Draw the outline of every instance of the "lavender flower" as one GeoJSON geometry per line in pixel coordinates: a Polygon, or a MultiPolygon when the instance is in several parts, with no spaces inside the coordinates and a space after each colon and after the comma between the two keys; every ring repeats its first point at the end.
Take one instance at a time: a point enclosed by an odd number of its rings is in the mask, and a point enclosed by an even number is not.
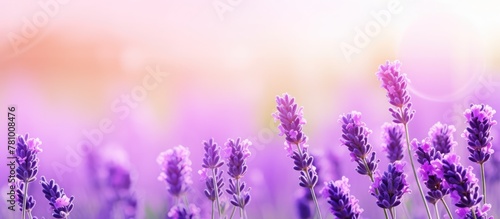
{"type": "Polygon", "coordinates": [[[325,181],[325,186],[321,192],[326,199],[330,206],[331,211],[336,218],[343,219],[357,219],[363,211],[358,204],[358,200],[354,196],[350,194],[348,180],[344,175],[341,180],[331,181],[327,183],[325,181]]]}
{"type": "Polygon", "coordinates": [[[191,161],[189,158],[190,153],[189,149],[183,146],[179,145],[179,146],[167,150],[161,153],[160,154],[157,159],[157,162],[160,166],[162,171],[158,179],[167,183],[167,189],[171,195],[178,198],[186,192],[188,191],[189,187],[192,183],[191,176],[192,169],[191,168],[191,161]]]}
{"type": "Polygon", "coordinates": [[[450,189],[451,193],[450,192],[451,197],[454,202],[455,206],[462,208],[472,208],[479,204],[483,198],[481,194],[478,192],[479,188],[477,184],[478,180],[475,175],[472,171],[473,167],[464,168],[459,162],[460,157],[455,154],[451,153],[445,156],[440,160],[435,160],[431,162],[435,167],[436,174],[440,177],[444,178],[446,182],[445,186],[450,189]]]}
{"type": "Polygon", "coordinates": [[[490,131],[491,127],[497,123],[493,118],[493,115],[497,112],[487,105],[471,105],[470,109],[467,109],[464,114],[467,120],[468,126],[462,135],[462,137],[466,139],[468,143],[468,148],[467,148],[470,153],[469,160],[478,164],[482,164],[488,160],[494,151],[492,148],[492,143],[493,137],[490,136],[490,131]]]}
{"type": "Polygon", "coordinates": [[[236,141],[230,139],[225,143],[224,156],[227,161],[228,171],[228,175],[233,177],[229,179],[229,187],[226,191],[232,198],[230,201],[231,204],[242,209],[248,204],[250,200],[250,196],[249,192],[250,188],[247,188],[245,183],[241,181],[242,176],[243,177],[247,170],[246,160],[251,154],[249,150],[249,146],[252,145],[250,141],[246,139],[242,141],[239,137],[236,141]]]}
{"type": "Polygon", "coordinates": [[[410,193],[411,191],[406,180],[407,176],[403,170],[405,163],[400,161],[397,161],[393,163],[389,163],[388,170],[381,175],[380,174],[376,174],[374,182],[370,188],[371,195],[376,196],[378,206],[385,209],[391,209],[401,204],[401,200],[402,196],[406,193],[410,193]],[[378,189],[378,193],[376,192],[378,189]]]}
{"type": "Polygon", "coordinates": [[[432,146],[439,152],[443,155],[447,154],[453,151],[453,148],[458,144],[455,140],[454,142],[453,134],[456,130],[454,126],[452,125],[443,124],[439,122],[435,123],[430,129],[428,135],[431,140],[432,146]]]}
{"type": "Polygon", "coordinates": [[[431,163],[432,161],[436,160],[440,160],[442,157],[440,152],[436,148],[431,146],[430,139],[427,138],[419,142],[415,139],[411,142],[413,148],[416,152],[417,161],[422,165],[419,169],[419,172],[421,179],[429,190],[425,197],[428,202],[432,204],[435,204],[448,194],[449,194],[449,189],[444,186],[445,183],[442,177],[437,176],[436,171],[431,163]]]}
{"type": "Polygon", "coordinates": [[[33,197],[34,196],[30,196],[24,192],[25,186],[26,185],[22,182],[17,182],[16,189],[17,187],[16,192],[17,194],[16,199],[18,203],[20,211],[23,211],[23,207],[24,199],[26,199],[26,207],[24,208],[29,215],[29,213],[34,207],[36,203],[36,202],[33,197]]]}
{"type": "Polygon", "coordinates": [[[208,141],[203,142],[204,146],[205,153],[204,155],[202,167],[204,168],[213,169],[221,167],[224,163],[220,158],[220,148],[215,142],[213,138],[212,138],[207,142],[208,141]]]}
{"type": "Polygon", "coordinates": [[[309,200],[305,197],[300,197],[296,199],[296,207],[299,219],[309,219],[312,217],[312,213],[309,204],[309,200]]]}
{"type": "Polygon", "coordinates": [[[221,161],[220,152],[220,148],[215,142],[212,137],[208,142],[203,142],[205,152],[202,167],[205,168],[201,170],[202,178],[205,180],[207,188],[204,192],[207,197],[212,201],[212,219],[214,218],[213,202],[216,201],[219,214],[219,218],[221,215],[221,208],[219,198],[222,194],[222,188],[224,185],[222,177],[222,172],[217,169],[225,163],[221,161]],[[207,168],[211,171],[212,176],[208,177],[207,174],[207,168]]]}
{"type": "Polygon", "coordinates": [[[352,113],[341,115],[339,121],[342,126],[342,137],[340,140],[341,144],[347,147],[350,152],[351,160],[357,162],[358,164],[356,171],[361,174],[370,176],[371,179],[374,173],[377,168],[379,160],[376,160],[375,152],[371,152],[372,146],[368,142],[368,137],[370,133],[371,135],[371,130],[366,127],[366,124],[361,121],[361,113],[354,111],[350,112],[352,113]]]}
{"type": "Polygon", "coordinates": [[[491,209],[491,205],[489,204],[484,204],[481,208],[477,207],[477,208],[474,212],[475,213],[475,217],[474,218],[473,213],[470,208],[458,208],[456,212],[459,217],[463,219],[493,219],[493,216],[488,217],[487,212],[491,209]]]}
{"type": "Polygon", "coordinates": [[[73,203],[74,198],[72,195],[69,199],[64,192],[64,190],[57,185],[53,179],[48,182],[46,180],[42,175],[40,182],[43,188],[42,192],[44,193],[46,199],[49,200],[49,204],[53,211],[52,216],[55,218],[68,218],[74,206],[73,203]]]}
{"type": "Polygon", "coordinates": [[[216,193],[214,183],[214,176],[215,178],[215,182],[217,182],[218,193],[218,197],[222,196],[222,189],[224,185],[223,179],[222,177],[223,171],[219,171],[218,169],[215,169],[215,175],[211,176],[208,176],[207,171],[208,170],[204,168],[204,169],[198,171],[201,177],[201,180],[206,183],[206,188],[204,191],[205,196],[210,200],[213,201],[217,200],[216,199],[216,193]]]}
{"type": "Polygon", "coordinates": [[[187,207],[183,204],[179,204],[174,206],[173,206],[168,213],[167,218],[168,219],[192,219],[197,218],[199,217],[200,209],[193,204],[191,204],[187,207]]]}
{"type": "Polygon", "coordinates": [[[410,97],[406,89],[407,85],[409,81],[406,75],[400,72],[401,63],[397,60],[392,63],[388,61],[383,65],[380,66],[378,71],[376,74],[378,78],[382,83],[382,87],[387,90],[387,96],[389,99],[389,103],[397,108],[390,108],[389,110],[394,118],[393,122],[398,123],[406,124],[411,121],[414,115],[415,111],[411,107],[410,97]]]}
{"type": "Polygon", "coordinates": [[[16,171],[16,177],[20,180],[26,183],[32,182],[36,180],[36,175],[38,171],[38,164],[39,160],[37,154],[43,150],[40,147],[42,142],[37,138],[29,138],[28,133],[24,136],[20,135],[18,136],[16,152],[16,161],[18,165],[16,171]]]}
{"type": "Polygon", "coordinates": [[[389,123],[385,123],[382,127],[383,131],[383,142],[382,149],[387,153],[387,157],[391,163],[392,163],[398,160],[402,160],[404,156],[403,155],[404,146],[403,145],[403,139],[404,127],[400,124],[389,123]]]}

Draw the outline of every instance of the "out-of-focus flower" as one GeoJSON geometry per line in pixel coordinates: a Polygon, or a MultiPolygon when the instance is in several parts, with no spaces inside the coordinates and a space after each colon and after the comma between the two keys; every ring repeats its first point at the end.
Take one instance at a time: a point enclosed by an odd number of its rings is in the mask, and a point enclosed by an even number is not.
{"type": "Polygon", "coordinates": [[[163,152],[158,156],[157,161],[161,168],[161,172],[158,178],[161,181],[165,181],[167,185],[167,189],[172,196],[179,197],[183,194],[189,190],[189,186],[192,184],[191,175],[192,170],[191,167],[191,161],[189,158],[190,153],[189,149],[180,145],[173,148],[174,149],[169,149],[163,152]]]}
{"type": "Polygon", "coordinates": [[[402,160],[404,156],[403,153],[404,149],[403,142],[403,138],[404,128],[401,124],[389,123],[385,123],[382,127],[383,133],[382,135],[383,141],[382,147],[383,151],[387,153],[387,157],[391,163],[396,162],[394,161],[402,160]]]}
{"type": "Polygon", "coordinates": [[[312,214],[311,209],[309,205],[310,201],[307,198],[302,196],[296,199],[296,207],[299,219],[308,219],[312,218],[312,214]]]}
{"type": "Polygon", "coordinates": [[[350,152],[351,160],[358,163],[356,170],[359,173],[363,175],[367,175],[371,177],[377,168],[379,160],[376,160],[375,152],[371,152],[372,146],[368,142],[368,137],[370,133],[371,135],[371,130],[366,127],[366,124],[361,121],[361,113],[354,111],[350,112],[352,113],[345,114],[340,116],[339,122],[342,126],[342,136],[340,139],[341,144],[347,147],[350,152]]]}
{"type": "Polygon", "coordinates": [[[192,219],[199,218],[200,214],[200,210],[196,205],[192,204],[191,204],[187,207],[183,204],[180,204],[173,206],[168,213],[167,218],[168,219],[192,219]]]}
{"type": "Polygon", "coordinates": [[[387,171],[383,173],[383,175],[376,174],[374,182],[370,188],[371,195],[376,196],[378,206],[385,209],[389,209],[400,205],[402,196],[406,193],[410,193],[411,191],[406,180],[407,176],[403,170],[405,163],[400,161],[397,161],[393,163],[389,163],[387,171]],[[378,190],[378,193],[375,191],[378,190]]]}
{"type": "Polygon", "coordinates": [[[331,211],[333,215],[337,218],[342,219],[355,219],[360,217],[360,214],[364,211],[359,207],[358,200],[354,196],[350,194],[350,191],[347,177],[343,176],[341,180],[325,182],[325,186],[321,192],[326,199],[330,206],[331,211]]]}
{"type": "Polygon", "coordinates": [[[462,219],[493,219],[493,216],[488,217],[487,212],[491,209],[491,205],[489,204],[485,204],[480,207],[477,207],[474,211],[476,216],[474,217],[472,213],[471,209],[467,208],[460,208],[456,210],[457,215],[462,219]]]}
{"type": "Polygon", "coordinates": [[[380,66],[376,75],[382,83],[382,87],[387,90],[387,95],[390,104],[396,108],[390,108],[389,110],[394,118],[393,122],[406,124],[411,121],[414,115],[415,111],[411,107],[410,97],[406,89],[409,81],[406,74],[401,73],[400,66],[401,68],[401,63],[397,60],[392,63],[390,61],[386,61],[386,63],[380,66]]]}
{"type": "Polygon", "coordinates": [[[493,118],[493,115],[497,112],[488,105],[471,105],[471,107],[465,111],[464,116],[466,117],[468,126],[466,130],[463,132],[462,137],[466,139],[468,144],[467,148],[470,153],[469,160],[478,164],[482,164],[488,160],[494,151],[492,148],[492,142],[493,138],[490,134],[491,127],[497,123],[493,118]]]}
{"type": "Polygon", "coordinates": [[[68,218],[74,206],[73,203],[74,197],[72,196],[69,198],[65,195],[64,190],[57,185],[54,180],[46,181],[45,177],[42,176],[40,182],[42,186],[42,191],[44,194],[46,199],[49,200],[49,204],[53,211],[52,216],[55,218],[68,218]]]}
{"type": "Polygon", "coordinates": [[[454,126],[452,125],[443,124],[439,122],[438,122],[432,126],[429,131],[428,134],[431,143],[434,148],[443,155],[447,154],[453,151],[454,147],[458,144],[454,139],[453,134],[456,130],[454,126]]]}

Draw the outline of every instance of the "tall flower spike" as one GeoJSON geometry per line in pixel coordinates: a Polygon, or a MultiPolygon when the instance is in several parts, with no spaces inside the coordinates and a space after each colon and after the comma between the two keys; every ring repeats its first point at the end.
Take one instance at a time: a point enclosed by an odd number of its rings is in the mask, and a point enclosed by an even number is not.
{"type": "Polygon", "coordinates": [[[354,196],[350,194],[348,180],[344,175],[341,180],[331,181],[327,183],[325,181],[325,186],[321,192],[326,199],[330,206],[331,211],[333,215],[337,218],[342,219],[357,219],[363,211],[358,204],[358,200],[354,196]]]}
{"type": "Polygon", "coordinates": [[[492,148],[492,143],[493,137],[490,136],[491,127],[497,123],[493,118],[493,115],[497,112],[488,105],[471,105],[470,109],[467,109],[464,114],[467,120],[468,127],[461,136],[466,139],[468,144],[467,148],[470,153],[469,160],[476,163],[481,164],[485,162],[489,159],[491,155],[494,151],[492,148]]]}
{"type": "MultiPolygon", "coordinates": [[[[221,215],[221,208],[219,198],[222,194],[223,179],[222,178],[222,171],[218,171],[218,168],[222,166],[225,162],[221,161],[220,151],[220,147],[215,142],[213,138],[208,141],[203,142],[205,152],[202,166],[204,169],[200,171],[205,175],[207,188],[205,191],[206,196],[212,201],[212,207],[215,200],[217,205],[217,210],[219,213],[219,218],[221,215]],[[206,177],[208,170],[210,170],[212,177],[206,177]],[[211,179],[211,182],[207,181],[211,179]]],[[[215,218],[214,213],[213,206],[212,209],[212,218],[215,218]]]]}
{"type": "Polygon", "coordinates": [[[213,169],[221,167],[224,163],[220,158],[220,147],[215,142],[213,138],[212,138],[208,141],[203,142],[204,146],[205,153],[204,155],[202,167],[204,168],[213,169]]]}
{"type": "Polygon", "coordinates": [[[42,176],[40,182],[42,186],[42,191],[44,194],[46,199],[49,200],[49,204],[53,211],[52,216],[55,218],[68,218],[70,214],[74,207],[73,201],[75,197],[71,196],[69,199],[64,192],[64,190],[57,185],[54,180],[46,181],[45,177],[42,176]]]}
{"type": "Polygon", "coordinates": [[[455,140],[454,142],[453,134],[456,130],[454,126],[452,125],[443,124],[439,122],[438,122],[432,126],[429,131],[428,135],[434,148],[443,155],[447,154],[453,151],[454,147],[458,144],[455,140]]]}
{"type": "Polygon", "coordinates": [[[36,203],[36,202],[33,197],[34,196],[28,196],[30,195],[24,193],[25,184],[22,182],[17,182],[16,184],[17,189],[16,192],[17,194],[16,199],[20,208],[19,208],[21,212],[23,209],[23,205],[25,197],[26,199],[26,212],[31,212],[31,211],[34,207],[36,203]]]}
{"type": "Polygon", "coordinates": [[[303,116],[303,108],[298,106],[294,98],[285,93],[281,96],[276,96],[277,111],[272,114],[275,119],[281,121],[278,127],[280,131],[280,136],[285,135],[285,149],[288,153],[288,156],[292,158],[294,162],[294,170],[300,171],[299,184],[302,187],[309,188],[316,207],[316,211],[319,218],[322,218],[317,199],[315,193],[314,188],[318,181],[318,177],[315,166],[313,164],[313,157],[308,153],[307,136],[302,132],[303,125],[307,123],[303,116]]]}
{"type": "Polygon", "coordinates": [[[375,152],[371,152],[372,146],[368,142],[368,137],[370,133],[371,135],[371,130],[366,127],[366,124],[361,121],[361,113],[355,111],[350,112],[352,113],[345,114],[340,116],[339,122],[342,126],[342,136],[340,139],[341,144],[347,147],[350,152],[351,160],[358,163],[356,170],[359,173],[363,175],[368,175],[371,179],[378,165],[379,160],[376,160],[375,152]]]}
{"type": "Polygon", "coordinates": [[[472,171],[472,167],[465,168],[459,163],[460,157],[455,154],[451,153],[443,157],[443,159],[433,161],[432,164],[434,165],[438,175],[446,180],[447,186],[451,191],[450,195],[456,207],[461,208],[467,208],[469,209],[474,208],[480,203],[483,198],[481,194],[478,192],[479,188],[477,184],[478,181],[475,175],[472,171]]]}
{"type": "Polygon", "coordinates": [[[392,63],[388,61],[383,65],[380,66],[378,71],[376,74],[378,78],[382,83],[382,87],[387,90],[387,96],[389,99],[389,103],[395,107],[389,109],[394,119],[393,122],[406,124],[406,123],[410,122],[414,115],[414,111],[411,107],[410,97],[406,89],[409,81],[406,74],[401,73],[400,66],[401,68],[401,63],[397,60],[392,63]]]}
{"type": "Polygon", "coordinates": [[[387,209],[391,209],[401,204],[401,199],[404,194],[411,192],[409,188],[408,183],[406,180],[407,176],[403,170],[405,163],[400,161],[396,161],[395,163],[389,163],[388,170],[381,175],[377,175],[374,182],[370,188],[371,193],[377,200],[377,205],[382,208],[387,209]],[[375,190],[375,189],[378,189],[378,195],[375,190]]]}
{"type": "Polygon", "coordinates": [[[171,195],[178,198],[182,195],[189,190],[190,185],[192,184],[191,175],[192,170],[191,167],[191,161],[189,158],[190,153],[189,149],[180,145],[173,148],[174,149],[169,149],[163,152],[158,156],[157,161],[161,168],[161,172],[158,178],[161,181],[165,181],[167,184],[167,189],[171,195]]]}
{"type": "Polygon", "coordinates": [[[224,151],[228,169],[228,175],[233,177],[229,179],[229,187],[226,191],[232,198],[229,202],[236,207],[240,208],[240,216],[244,216],[244,207],[248,204],[250,200],[250,196],[249,192],[250,188],[247,188],[245,183],[240,180],[245,174],[247,170],[246,160],[251,154],[249,148],[251,143],[248,139],[242,140],[239,138],[235,140],[229,138],[225,145],[224,151]]]}
{"type": "Polygon", "coordinates": [[[16,171],[16,177],[20,180],[28,183],[36,180],[36,175],[38,171],[38,164],[39,160],[37,154],[43,150],[40,147],[42,142],[37,138],[29,138],[28,134],[24,135],[26,136],[19,135],[17,140],[16,157],[16,161],[18,165],[16,171]]]}
{"type": "Polygon", "coordinates": [[[404,156],[403,154],[404,148],[403,144],[404,139],[403,138],[404,128],[401,124],[389,123],[385,123],[382,127],[383,133],[383,137],[382,135],[383,140],[382,149],[387,153],[387,157],[391,163],[394,163],[395,161],[402,160],[404,156]]]}
{"type": "Polygon", "coordinates": [[[217,188],[218,188],[217,192],[219,197],[222,196],[222,189],[224,185],[223,179],[222,177],[223,171],[219,171],[217,168],[215,171],[215,175],[213,176],[208,176],[207,172],[209,171],[207,169],[203,169],[198,171],[199,175],[200,173],[201,179],[204,183],[205,181],[206,188],[204,191],[205,196],[210,200],[213,201],[217,200],[216,199],[216,193],[214,183],[214,178],[215,176],[215,181],[217,184],[217,188]]]}

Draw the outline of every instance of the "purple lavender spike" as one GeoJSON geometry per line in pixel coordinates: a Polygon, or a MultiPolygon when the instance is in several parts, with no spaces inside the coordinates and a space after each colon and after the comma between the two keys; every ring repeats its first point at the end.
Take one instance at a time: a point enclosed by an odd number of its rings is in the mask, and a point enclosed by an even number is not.
{"type": "Polygon", "coordinates": [[[447,154],[453,151],[454,148],[458,143],[454,140],[453,135],[456,130],[454,126],[452,125],[443,124],[439,122],[438,122],[432,126],[429,131],[428,135],[434,148],[443,155],[447,154]]]}
{"type": "Polygon", "coordinates": [[[228,168],[228,174],[231,178],[229,180],[229,188],[225,191],[232,197],[230,203],[234,206],[240,208],[240,216],[244,216],[244,210],[245,206],[249,203],[250,199],[250,188],[246,187],[246,185],[241,179],[245,174],[247,170],[246,160],[251,154],[249,148],[251,143],[248,139],[242,140],[239,138],[235,140],[230,139],[225,143],[224,154],[228,168]]]}
{"type": "Polygon", "coordinates": [[[402,160],[404,156],[403,154],[404,148],[403,144],[404,127],[400,124],[390,123],[386,123],[382,126],[383,134],[383,142],[382,149],[387,153],[387,157],[391,163],[394,163],[395,161],[402,160]]]}
{"type": "Polygon", "coordinates": [[[167,189],[171,195],[178,198],[188,191],[192,183],[191,176],[192,169],[191,168],[191,161],[189,158],[190,153],[189,149],[183,146],[179,145],[179,146],[167,150],[161,153],[160,154],[157,159],[157,162],[160,166],[162,171],[159,176],[157,180],[165,181],[167,185],[167,189]]]}
{"type": "Polygon", "coordinates": [[[330,206],[331,211],[333,215],[337,218],[342,219],[357,219],[363,211],[358,204],[358,200],[354,196],[350,194],[348,180],[344,175],[341,180],[325,182],[325,186],[321,192],[326,199],[330,206]]]}
{"type": "Polygon", "coordinates": [[[393,163],[389,163],[387,171],[383,173],[383,175],[376,174],[374,182],[370,188],[371,193],[377,200],[377,204],[380,208],[387,209],[393,214],[392,208],[393,208],[401,204],[402,196],[406,193],[411,193],[411,191],[406,180],[407,176],[403,170],[405,163],[400,161],[397,161],[393,163]]]}
{"type": "Polygon", "coordinates": [[[70,214],[74,207],[73,201],[75,197],[71,196],[69,199],[65,194],[63,189],[58,186],[53,179],[49,181],[46,181],[45,177],[42,176],[40,182],[43,188],[42,192],[44,193],[46,199],[49,200],[49,204],[53,211],[52,216],[55,218],[68,218],[70,214]]]}

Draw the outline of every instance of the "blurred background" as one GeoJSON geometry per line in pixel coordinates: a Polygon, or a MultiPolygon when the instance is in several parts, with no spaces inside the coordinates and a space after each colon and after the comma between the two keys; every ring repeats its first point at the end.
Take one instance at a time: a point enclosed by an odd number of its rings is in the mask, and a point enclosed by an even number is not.
{"type": "MultiPolygon", "coordinates": [[[[373,132],[369,140],[381,161],[380,168],[385,169],[388,162],[381,150],[381,125],[391,120],[387,98],[375,75],[379,65],[388,60],[399,60],[403,63],[402,70],[411,79],[410,92],[416,114],[410,126],[411,138],[423,139],[432,125],[438,121],[456,126],[457,152],[461,154],[464,165],[472,165],[479,177],[478,167],[466,159],[466,142],[460,136],[465,128],[463,112],[471,103],[484,103],[500,110],[500,26],[499,1],[472,2],[466,1],[331,1],[273,0],[147,1],[92,1],[72,0],[2,1],[0,12],[0,98],[5,116],[7,106],[17,105],[17,129],[19,133],[29,133],[43,142],[38,178],[43,175],[56,180],[68,194],[76,196],[72,218],[119,218],[120,206],[110,207],[106,201],[121,186],[136,197],[138,218],[164,218],[171,206],[164,183],[157,180],[160,170],[156,160],[159,153],[178,145],[189,147],[193,164],[193,188],[187,198],[201,207],[204,219],[210,214],[210,204],[202,193],[204,184],[196,172],[201,166],[203,151],[202,141],[213,137],[221,145],[229,138],[247,138],[253,142],[252,155],[248,163],[248,172],[244,179],[251,188],[252,200],[247,209],[249,218],[298,218],[297,199],[303,191],[298,186],[298,173],[292,169],[292,161],[283,149],[284,138],[280,136],[271,115],[275,110],[275,96],[286,92],[295,97],[297,102],[304,107],[305,129],[311,149],[318,157],[321,181],[336,180],[344,175],[350,178],[352,192],[365,210],[362,218],[383,218],[382,212],[368,193],[369,179],[356,173],[354,163],[350,162],[347,149],[340,146],[339,115],[355,110],[362,112],[364,121],[373,132]],[[130,182],[102,183],[117,172],[107,170],[116,167],[129,175],[130,182]],[[107,208],[111,215],[102,216],[107,208]]],[[[417,188],[412,184],[413,195],[404,197],[405,207],[398,207],[398,218],[425,218],[417,188]]],[[[498,154],[494,154],[493,159],[487,164],[489,201],[498,210],[499,173],[493,170],[500,161],[498,154]]],[[[38,187],[33,185],[30,190],[37,201],[33,215],[50,216],[50,210],[38,187]]],[[[13,214],[1,203],[1,218],[19,218],[18,213],[13,214]]],[[[324,199],[320,199],[323,215],[333,218],[324,199]]],[[[2,196],[6,194],[6,181],[1,179],[2,196]]],[[[0,165],[2,178],[8,171],[7,166],[0,165]]],[[[0,125],[1,133],[7,133],[6,125],[0,125]]],[[[5,160],[6,149],[2,149],[2,164],[5,160]]],[[[497,137],[499,128],[495,127],[492,134],[497,137]]]]}

